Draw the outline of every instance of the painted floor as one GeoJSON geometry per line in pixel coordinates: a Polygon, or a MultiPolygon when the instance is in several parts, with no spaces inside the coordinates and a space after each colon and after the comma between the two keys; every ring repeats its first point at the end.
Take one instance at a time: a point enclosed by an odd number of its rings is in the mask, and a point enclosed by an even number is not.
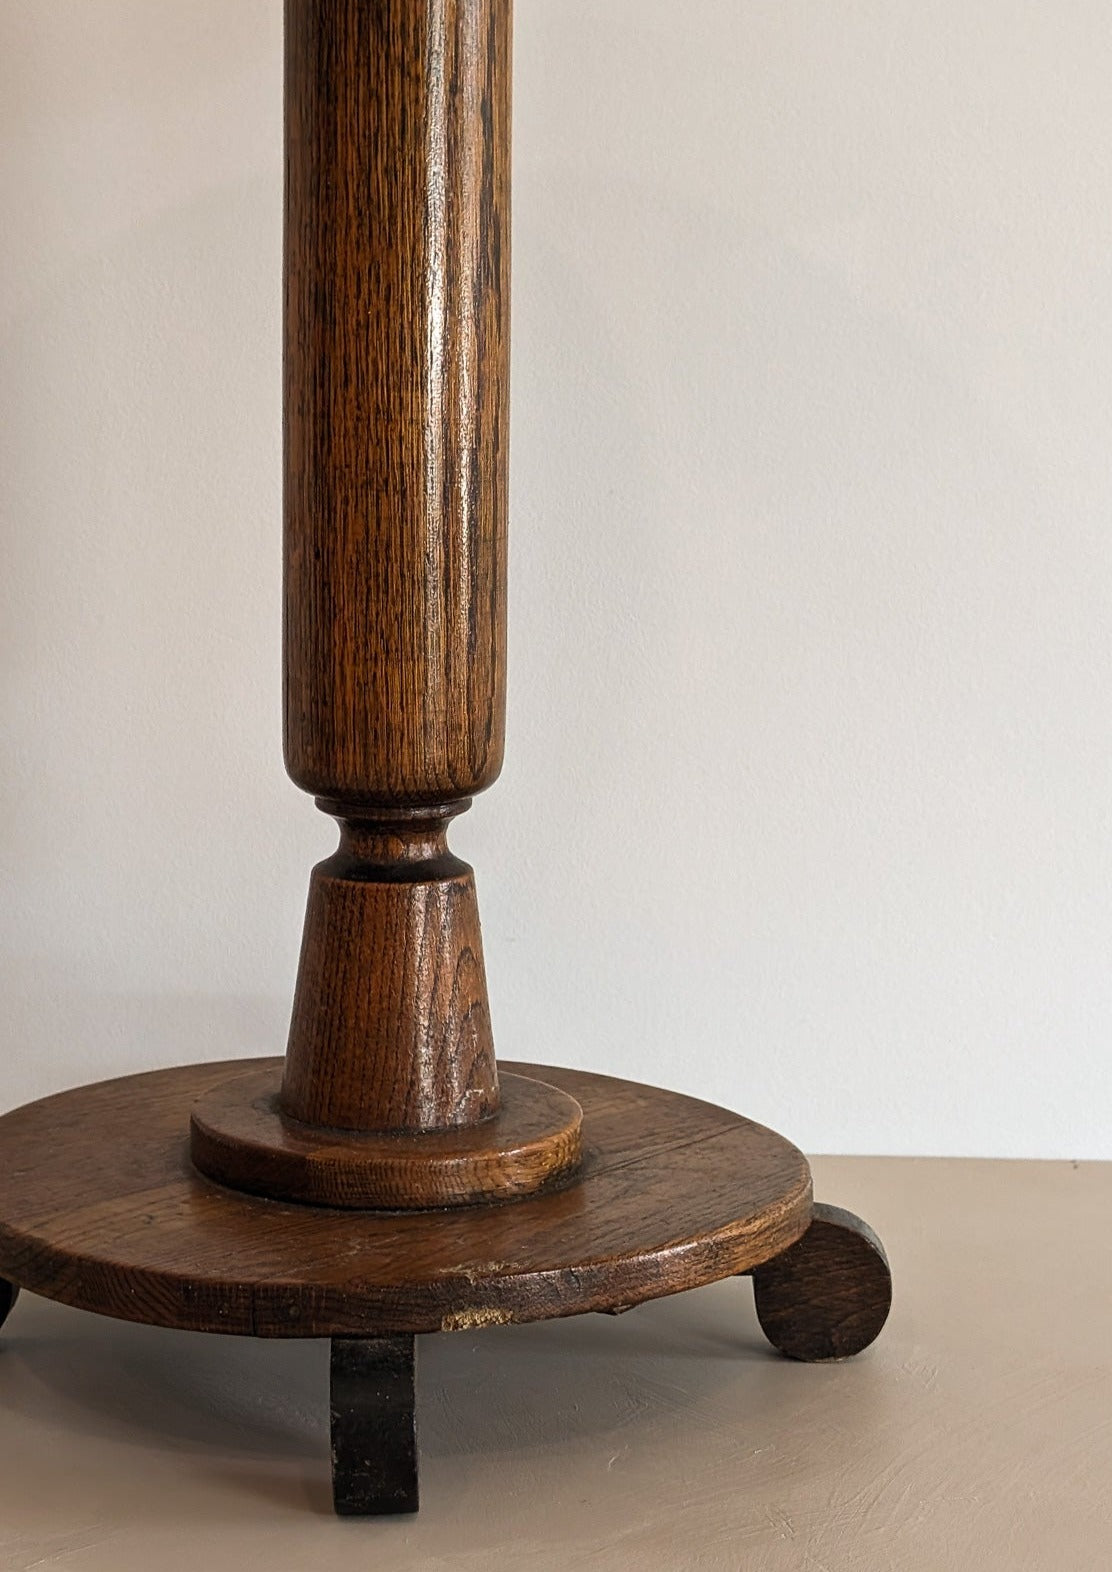
{"type": "Polygon", "coordinates": [[[608,1317],[420,1339],[418,1352],[423,1511],[414,1519],[338,1521],[329,1514],[326,1346],[196,1336],[109,1322],[23,1295],[0,1337],[0,1567],[5,1572],[206,1572],[296,1569],[493,1572],[813,1569],[817,1572],[1024,1572],[1097,1572],[1112,1567],[1112,1253],[1112,1165],[827,1158],[815,1161],[817,1195],[861,1213],[886,1240],[897,1294],[889,1326],[872,1350],[843,1366],[798,1366],[770,1354],[754,1321],[749,1283],[740,1279],[608,1317]]]}

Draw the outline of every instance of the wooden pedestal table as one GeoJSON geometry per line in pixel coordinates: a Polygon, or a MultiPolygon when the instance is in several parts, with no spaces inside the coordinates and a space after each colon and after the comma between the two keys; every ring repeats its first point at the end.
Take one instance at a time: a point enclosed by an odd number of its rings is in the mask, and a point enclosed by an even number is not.
{"type": "Polygon", "coordinates": [[[200,1064],[65,1091],[0,1117],[0,1319],[21,1286],[95,1313],[198,1331],[332,1339],[333,1477],[340,1513],[411,1511],[417,1506],[414,1335],[628,1307],[733,1274],[752,1273],[760,1322],[776,1348],[802,1360],[846,1357],[878,1335],[891,1298],[880,1242],[851,1215],[813,1206],[807,1162],[787,1140],[737,1115],[691,1098],[593,1074],[495,1061],[472,870],[447,849],[448,822],[498,776],[503,751],[508,393],[510,0],[286,0],[285,726],[287,770],[340,824],[339,850],[313,871],[286,1059],[200,1064]]]}

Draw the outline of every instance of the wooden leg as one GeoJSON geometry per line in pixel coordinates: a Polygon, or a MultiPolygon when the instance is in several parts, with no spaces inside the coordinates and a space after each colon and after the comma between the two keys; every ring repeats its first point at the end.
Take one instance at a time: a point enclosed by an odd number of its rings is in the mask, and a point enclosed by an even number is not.
{"type": "Polygon", "coordinates": [[[366,1339],[334,1337],[331,1342],[331,1431],[334,1510],[341,1515],[381,1515],[418,1510],[417,1450],[415,1416],[415,1340],[411,1334],[366,1339]]]}
{"type": "Polygon", "coordinates": [[[2,1327],[13,1307],[18,1297],[19,1291],[18,1287],[3,1279],[0,1279],[0,1327],[2,1327]]]}
{"type": "Polygon", "coordinates": [[[843,1359],[859,1353],[875,1340],[887,1319],[892,1297],[891,1274],[880,1238],[860,1219],[841,1208],[816,1204],[808,1232],[788,1250],[752,1272],[757,1315],[766,1337],[783,1355],[808,1362],[843,1359]]]}

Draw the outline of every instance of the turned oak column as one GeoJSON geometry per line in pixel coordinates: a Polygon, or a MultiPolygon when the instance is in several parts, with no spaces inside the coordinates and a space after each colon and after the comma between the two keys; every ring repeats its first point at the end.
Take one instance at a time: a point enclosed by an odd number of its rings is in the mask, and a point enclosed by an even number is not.
{"type": "Polygon", "coordinates": [[[892,1286],[880,1241],[853,1215],[814,1205],[805,1157],[778,1134],[707,1102],[608,1076],[513,1062],[496,1071],[472,870],[447,850],[447,825],[500,770],[504,715],[510,0],[286,0],[285,541],[285,745],[290,776],[340,822],[340,847],[312,873],[287,1054],[140,1074],[60,1093],[0,1116],[0,1324],[20,1286],[104,1314],[196,1331],[332,1339],[331,1422],[334,1503],[341,1514],[417,1509],[415,1336],[629,1308],[643,1301],[751,1271],[759,1321],[776,1348],[796,1359],[845,1358],[875,1339],[888,1312],[892,1286]]]}
{"type": "Polygon", "coordinates": [[[313,871],[280,1103],[285,1114],[307,1123],[351,1130],[429,1130],[473,1124],[497,1110],[499,1096],[472,870],[446,849],[447,823],[500,772],[504,732],[509,270],[510,0],[286,0],[285,487],[285,749],[288,774],[341,822],[340,849],[313,871]]]}

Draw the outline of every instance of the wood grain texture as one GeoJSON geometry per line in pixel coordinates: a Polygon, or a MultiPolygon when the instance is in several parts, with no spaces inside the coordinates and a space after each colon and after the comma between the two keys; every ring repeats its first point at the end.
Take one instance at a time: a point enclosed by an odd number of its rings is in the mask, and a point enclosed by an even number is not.
{"type": "Polygon", "coordinates": [[[348,1130],[419,1130],[474,1125],[497,1111],[499,1096],[475,885],[471,868],[447,850],[447,813],[404,815],[393,823],[344,822],[338,853],[313,869],[280,1099],[285,1112],[300,1122],[348,1130]]]}
{"type": "Polygon", "coordinates": [[[290,776],[343,822],[341,847],[312,874],[282,1092],[284,1112],[305,1123],[355,1131],[435,1130],[476,1124],[498,1111],[499,1095],[473,873],[446,849],[446,821],[497,776],[502,761],[505,701],[511,0],[286,0],[286,91],[284,560],[285,752],[290,776]]]}
{"type": "Polygon", "coordinates": [[[875,1340],[885,1324],[892,1302],[891,1274],[884,1248],[872,1229],[849,1211],[823,1204],[814,1204],[812,1221],[806,1233],[788,1250],[753,1271],[756,1311],[762,1328],[771,1343],[787,1357],[810,1362],[843,1359],[861,1352],[875,1340]]]}
{"type": "Polygon", "coordinates": [[[285,741],[288,772],[303,789],[341,802],[383,805],[459,800],[492,783],[503,753],[508,392],[511,4],[502,0],[286,0],[285,543],[285,741]]]}
{"type": "Polygon", "coordinates": [[[368,1339],[333,1339],[331,1344],[330,1405],[333,1501],[337,1515],[382,1515],[418,1511],[418,1464],[415,1401],[415,1340],[411,1335],[368,1339]]]}
{"type": "Polygon", "coordinates": [[[18,1297],[19,1289],[12,1283],[0,1278],[0,1328],[4,1325],[18,1297]]]}
{"type": "Polygon", "coordinates": [[[781,1252],[804,1232],[811,1218],[810,1173],[804,1157],[784,1138],[733,1113],[678,1094],[578,1071],[513,1064],[507,1070],[548,1080],[583,1106],[584,1163],[576,1183],[556,1193],[503,1205],[420,1212],[348,1212],[255,1198],[206,1181],[189,1162],[187,1124],[193,1100],[228,1077],[235,1064],[209,1063],[111,1081],[58,1094],[0,1117],[0,1275],[52,1299],[125,1319],[190,1329],[277,1337],[344,1336],[469,1329],[502,1322],[536,1320],[633,1304],[742,1272],[781,1252]]]}
{"type": "Polygon", "coordinates": [[[196,1168],[209,1177],[237,1189],[283,1199],[351,1209],[445,1207],[515,1199],[554,1188],[574,1175],[580,1163],[582,1109],[568,1094],[531,1077],[502,1075],[500,1112],[480,1124],[444,1131],[366,1133],[329,1130],[288,1119],[279,1105],[280,1067],[270,1064],[264,1069],[236,1073],[196,1101],[191,1112],[191,1156],[196,1168]]]}

